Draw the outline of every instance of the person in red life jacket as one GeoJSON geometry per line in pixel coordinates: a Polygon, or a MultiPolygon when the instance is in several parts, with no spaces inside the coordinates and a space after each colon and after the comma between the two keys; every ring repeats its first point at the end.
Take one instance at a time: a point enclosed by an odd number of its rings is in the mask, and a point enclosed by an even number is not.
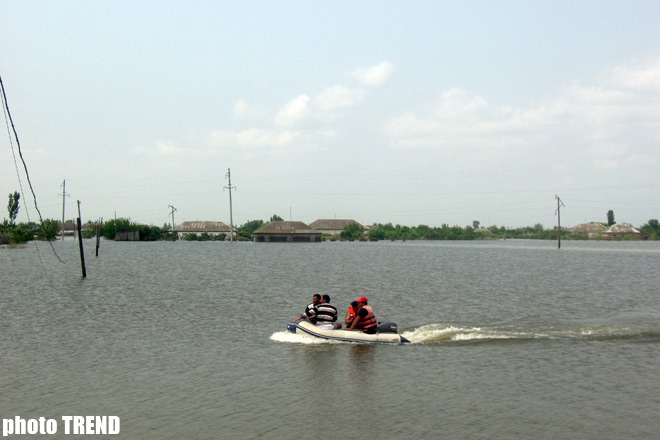
{"type": "Polygon", "coordinates": [[[351,324],[346,330],[361,330],[367,333],[375,333],[377,330],[377,320],[372,309],[368,304],[368,300],[364,295],[357,300],[358,304],[358,309],[356,317],[351,324]]]}
{"type": "Polygon", "coordinates": [[[345,319],[345,323],[347,327],[350,327],[356,316],[358,305],[357,301],[353,301],[350,305],[347,313],[345,319]]]}
{"type": "Polygon", "coordinates": [[[308,304],[305,310],[306,311],[294,320],[295,321],[305,318],[309,320],[314,324],[316,320],[317,308],[318,305],[321,301],[321,294],[314,294],[312,299],[312,303],[308,304]]]}

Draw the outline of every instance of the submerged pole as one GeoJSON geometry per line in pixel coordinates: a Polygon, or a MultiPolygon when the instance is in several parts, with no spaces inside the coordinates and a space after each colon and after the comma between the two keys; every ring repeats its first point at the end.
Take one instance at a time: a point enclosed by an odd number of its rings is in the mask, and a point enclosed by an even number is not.
{"type": "Polygon", "coordinates": [[[86,279],[86,270],[84,257],[84,253],[82,237],[81,229],[82,229],[81,223],[80,210],[80,202],[78,199],[78,211],[79,215],[77,219],[77,226],[79,246],[81,262],[82,270],[82,277],[86,279]]]}
{"type": "Polygon", "coordinates": [[[100,244],[100,240],[101,226],[103,221],[101,217],[100,222],[96,225],[95,229],[96,233],[96,247],[95,249],[96,257],[98,257],[99,250],[100,244]]]}

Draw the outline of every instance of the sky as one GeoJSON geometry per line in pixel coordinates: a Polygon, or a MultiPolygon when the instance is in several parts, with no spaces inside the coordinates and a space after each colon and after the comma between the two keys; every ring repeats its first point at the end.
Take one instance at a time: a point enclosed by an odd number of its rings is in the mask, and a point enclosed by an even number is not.
{"type": "MultiPolygon", "coordinates": [[[[389,223],[411,226],[471,225],[516,227],[540,224],[549,229],[557,224],[557,197],[561,200],[561,226],[607,221],[607,211],[613,209],[616,221],[638,227],[660,216],[660,8],[657,1],[312,1],[63,1],[5,0],[0,3],[0,73],[22,152],[42,218],[61,219],[64,198],[66,219],[77,218],[79,201],[82,222],[121,217],[158,226],[172,222],[171,206],[176,224],[186,220],[231,221],[227,173],[231,170],[233,224],[275,216],[308,223],[321,218],[351,218],[366,224],[389,223]]],[[[0,139],[0,196],[22,191],[18,222],[39,219],[12,131],[0,139]]],[[[1,218],[8,217],[3,201],[1,218]]]]}

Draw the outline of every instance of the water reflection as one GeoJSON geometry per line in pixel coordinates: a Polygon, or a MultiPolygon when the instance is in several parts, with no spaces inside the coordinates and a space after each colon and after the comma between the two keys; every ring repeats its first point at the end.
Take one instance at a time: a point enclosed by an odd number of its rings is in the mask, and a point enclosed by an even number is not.
{"type": "Polygon", "coordinates": [[[373,364],[375,357],[375,352],[376,346],[372,344],[351,344],[349,350],[349,358],[350,362],[354,367],[358,367],[358,371],[370,370],[373,368],[373,364]]]}

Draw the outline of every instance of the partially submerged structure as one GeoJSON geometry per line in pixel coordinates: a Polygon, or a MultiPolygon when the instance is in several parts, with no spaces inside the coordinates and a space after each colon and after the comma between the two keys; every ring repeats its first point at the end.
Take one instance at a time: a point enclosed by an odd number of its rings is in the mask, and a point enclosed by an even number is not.
{"type": "Polygon", "coordinates": [[[115,241],[141,241],[140,238],[140,231],[136,230],[134,231],[127,231],[117,232],[115,235],[115,241]]]}
{"type": "Polygon", "coordinates": [[[355,220],[351,219],[317,219],[308,226],[318,231],[319,231],[323,234],[327,234],[333,236],[339,235],[346,227],[352,224],[357,224],[361,229],[366,231],[370,228],[366,226],[355,220]]]}
{"type": "Polygon", "coordinates": [[[570,230],[571,233],[586,233],[589,239],[593,239],[598,238],[605,232],[607,228],[603,225],[599,223],[583,223],[577,225],[570,230]]]}
{"type": "Polygon", "coordinates": [[[300,221],[274,221],[267,224],[253,233],[255,242],[321,242],[321,232],[300,221]]]}
{"type": "Polygon", "coordinates": [[[205,233],[211,236],[216,236],[222,234],[229,236],[229,234],[236,234],[236,229],[231,227],[223,222],[217,221],[185,221],[175,227],[173,232],[175,232],[179,239],[188,234],[194,234],[198,236],[205,233]]]}
{"type": "Polygon", "coordinates": [[[607,240],[620,240],[625,238],[629,239],[638,240],[648,240],[648,235],[642,233],[631,225],[627,223],[622,223],[620,224],[614,224],[606,231],[602,233],[602,239],[607,240]]]}
{"type": "Polygon", "coordinates": [[[58,220],[57,229],[57,236],[61,238],[64,237],[77,237],[77,227],[75,222],[68,221],[64,222],[64,229],[62,226],[62,222],[58,220]]]}

